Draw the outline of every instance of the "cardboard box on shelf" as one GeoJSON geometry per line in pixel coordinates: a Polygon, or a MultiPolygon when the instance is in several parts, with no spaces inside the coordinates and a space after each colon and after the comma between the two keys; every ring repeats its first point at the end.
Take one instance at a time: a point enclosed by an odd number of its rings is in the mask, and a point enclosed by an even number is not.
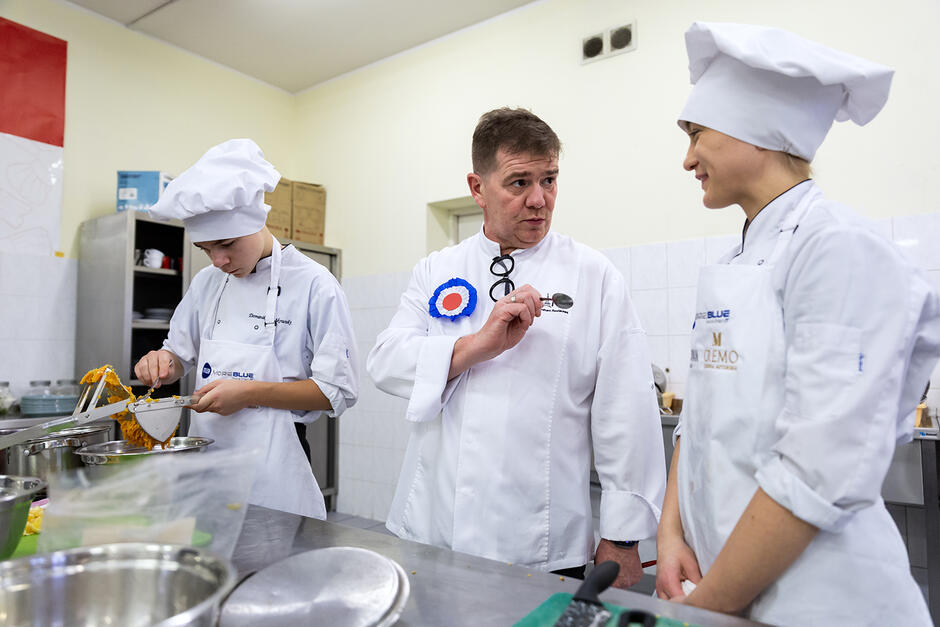
{"type": "Polygon", "coordinates": [[[173,178],[166,173],[158,171],[117,171],[117,197],[116,208],[117,212],[126,211],[146,211],[157,202],[167,185],[173,178]]]}
{"type": "Polygon", "coordinates": [[[325,188],[320,185],[293,181],[292,186],[292,239],[308,243],[323,244],[324,240],[325,218],[325,188]]]}
{"type": "Polygon", "coordinates": [[[271,193],[265,193],[265,203],[271,206],[266,222],[268,228],[274,236],[280,240],[291,239],[292,221],[292,181],[282,177],[275,188],[271,193]]]}

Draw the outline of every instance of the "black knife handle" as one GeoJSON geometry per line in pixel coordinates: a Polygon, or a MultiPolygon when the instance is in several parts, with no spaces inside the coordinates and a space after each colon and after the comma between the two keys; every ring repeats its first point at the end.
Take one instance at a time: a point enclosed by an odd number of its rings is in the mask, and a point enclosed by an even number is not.
{"type": "Polygon", "coordinates": [[[629,627],[632,625],[640,625],[643,627],[655,627],[657,622],[657,617],[647,612],[640,610],[630,610],[621,614],[618,623],[618,627],[629,627]]]}
{"type": "Polygon", "coordinates": [[[611,561],[605,561],[595,567],[586,578],[577,591],[574,596],[574,600],[578,600],[600,605],[599,594],[608,588],[614,581],[619,573],[620,566],[617,562],[611,561]]]}

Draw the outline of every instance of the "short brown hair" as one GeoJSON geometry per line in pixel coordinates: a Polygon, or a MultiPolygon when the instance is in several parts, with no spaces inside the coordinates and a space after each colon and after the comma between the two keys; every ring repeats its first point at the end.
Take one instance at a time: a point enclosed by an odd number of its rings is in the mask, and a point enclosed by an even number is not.
{"type": "Polygon", "coordinates": [[[473,169],[476,174],[487,174],[495,167],[497,153],[501,148],[512,154],[528,153],[533,155],[557,158],[561,150],[560,140],[554,132],[546,123],[531,112],[522,108],[511,109],[504,107],[487,112],[482,115],[473,134],[472,145],[472,161],[473,169]]]}

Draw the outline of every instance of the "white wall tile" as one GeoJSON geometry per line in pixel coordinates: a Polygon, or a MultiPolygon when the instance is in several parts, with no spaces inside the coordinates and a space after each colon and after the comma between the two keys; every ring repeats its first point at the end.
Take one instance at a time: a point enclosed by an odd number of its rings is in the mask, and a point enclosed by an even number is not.
{"type": "Polygon", "coordinates": [[[663,335],[657,336],[652,336],[648,335],[647,337],[650,353],[650,358],[653,363],[662,368],[666,366],[669,362],[669,353],[668,336],[663,335]]]}
{"type": "Polygon", "coordinates": [[[668,297],[666,289],[634,290],[632,297],[633,302],[641,323],[648,335],[668,335],[668,297]]]}
{"type": "Polygon", "coordinates": [[[0,293],[7,294],[33,294],[37,293],[42,282],[42,274],[41,261],[45,256],[2,253],[0,257],[0,293]]]}
{"type": "Polygon", "coordinates": [[[669,287],[691,287],[696,285],[700,267],[704,264],[705,256],[705,239],[693,239],[667,243],[667,277],[669,287]]]}
{"type": "Polygon", "coordinates": [[[411,435],[413,424],[402,417],[394,416],[390,416],[389,422],[393,427],[394,439],[396,447],[404,454],[411,435]]]}
{"type": "Polygon", "coordinates": [[[940,214],[933,214],[897,217],[893,218],[893,225],[894,239],[898,245],[908,253],[915,263],[926,270],[940,270],[940,226],[940,214]]]}
{"type": "Polygon", "coordinates": [[[666,243],[635,246],[630,249],[631,290],[641,290],[663,288],[667,287],[667,266],[666,243]]]}
{"type": "Polygon", "coordinates": [[[390,508],[394,495],[394,487],[386,485],[378,484],[375,489],[372,518],[375,520],[383,521],[387,520],[390,508]]]}
{"type": "Polygon", "coordinates": [[[715,264],[719,258],[734,246],[739,246],[741,242],[741,236],[738,234],[728,234],[730,235],[716,236],[705,238],[705,264],[715,264]]]}
{"type": "Polygon", "coordinates": [[[690,333],[694,319],[696,291],[696,287],[683,287],[681,288],[669,288],[668,293],[668,334],[675,335],[690,333]]]}
{"type": "Polygon", "coordinates": [[[628,284],[628,288],[632,289],[632,284],[630,270],[630,249],[625,247],[619,247],[606,249],[601,251],[611,262],[614,266],[624,277],[628,284]]]}
{"type": "Polygon", "coordinates": [[[670,356],[669,369],[670,367],[669,378],[670,382],[685,382],[689,365],[690,355],[690,334],[683,335],[671,335],[669,338],[669,352],[670,356]]]}

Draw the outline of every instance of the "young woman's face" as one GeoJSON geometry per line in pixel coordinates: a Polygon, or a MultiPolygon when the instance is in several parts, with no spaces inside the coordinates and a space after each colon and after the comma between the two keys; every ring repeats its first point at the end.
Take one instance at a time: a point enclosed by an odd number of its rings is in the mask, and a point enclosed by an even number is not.
{"type": "Polygon", "coordinates": [[[734,204],[745,206],[752,200],[752,190],[760,175],[764,160],[760,150],[756,146],[736,139],[712,129],[693,123],[688,123],[686,129],[690,141],[689,146],[683,165],[684,169],[693,173],[700,182],[704,193],[703,204],[709,208],[722,208],[734,204]]]}
{"type": "Polygon", "coordinates": [[[209,257],[213,265],[221,270],[238,278],[246,276],[252,272],[262,256],[264,248],[264,241],[263,231],[254,234],[235,238],[194,243],[195,246],[203,250],[209,257]]]}

